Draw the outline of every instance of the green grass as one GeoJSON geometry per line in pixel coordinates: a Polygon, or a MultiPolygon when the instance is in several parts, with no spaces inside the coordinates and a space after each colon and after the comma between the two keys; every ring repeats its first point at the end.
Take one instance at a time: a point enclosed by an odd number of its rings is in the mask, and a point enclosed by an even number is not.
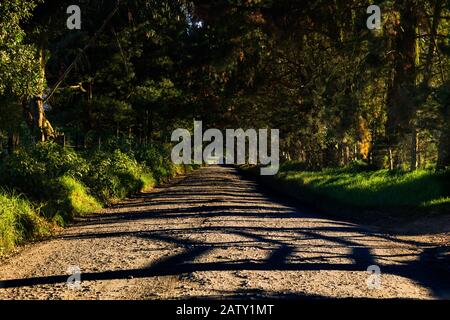
{"type": "Polygon", "coordinates": [[[148,172],[149,171],[144,171],[140,176],[139,178],[141,182],[142,186],[140,191],[142,192],[149,191],[154,188],[157,184],[157,182],[152,173],[148,172]]]}
{"type": "Polygon", "coordinates": [[[399,213],[433,213],[450,212],[450,185],[449,172],[437,172],[430,170],[420,170],[412,172],[382,170],[378,171],[371,171],[366,166],[354,165],[345,168],[335,169],[326,169],[319,171],[301,171],[302,165],[291,164],[282,165],[279,173],[274,177],[266,179],[267,184],[280,189],[284,192],[316,207],[327,210],[334,209],[341,210],[354,209],[359,212],[365,209],[399,213]]]}
{"type": "Polygon", "coordinates": [[[281,173],[277,178],[284,181],[293,182],[299,186],[306,187],[312,191],[326,196],[331,199],[342,203],[357,206],[418,206],[429,207],[435,204],[441,204],[450,203],[448,191],[445,187],[445,179],[443,174],[436,173],[429,171],[418,171],[409,173],[393,172],[386,170],[372,172],[350,173],[334,170],[325,170],[320,172],[289,172],[281,173]]]}
{"type": "Polygon", "coordinates": [[[11,194],[0,190],[0,256],[27,240],[31,240],[37,238],[50,235],[50,225],[42,218],[39,215],[28,200],[21,196],[16,194],[11,194]]]}
{"type": "Polygon", "coordinates": [[[59,178],[59,182],[65,193],[65,198],[68,203],[69,210],[73,212],[73,215],[84,215],[96,212],[102,208],[102,206],[99,201],[89,194],[87,188],[80,182],[74,178],[69,176],[64,176],[59,178]]]}
{"type": "Polygon", "coordinates": [[[52,181],[52,188],[54,192],[51,198],[41,203],[41,214],[49,221],[59,226],[64,227],[76,217],[94,213],[103,208],[101,202],[91,195],[87,187],[81,182],[70,176],[66,175],[52,181]]]}

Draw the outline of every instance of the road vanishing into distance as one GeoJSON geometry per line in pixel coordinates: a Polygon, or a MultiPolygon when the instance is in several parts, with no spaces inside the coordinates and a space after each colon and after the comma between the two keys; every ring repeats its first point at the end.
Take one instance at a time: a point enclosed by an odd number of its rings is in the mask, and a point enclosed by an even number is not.
{"type": "Polygon", "coordinates": [[[235,168],[212,166],[202,168],[148,193],[141,194],[105,210],[99,214],[83,218],[51,239],[27,245],[0,263],[0,299],[173,299],[206,298],[220,299],[277,298],[397,298],[450,299],[450,275],[448,265],[439,261],[439,254],[449,243],[448,235],[408,236],[382,233],[367,227],[324,217],[260,190],[257,184],[239,175],[235,168]],[[379,268],[380,274],[367,272],[379,268]]]}

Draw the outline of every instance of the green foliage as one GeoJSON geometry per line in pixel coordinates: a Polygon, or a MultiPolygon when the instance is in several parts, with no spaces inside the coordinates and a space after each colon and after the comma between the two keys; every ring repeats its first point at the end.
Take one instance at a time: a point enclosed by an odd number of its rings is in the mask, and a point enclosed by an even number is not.
{"type": "Polygon", "coordinates": [[[172,177],[178,173],[177,168],[172,162],[170,158],[170,147],[158,144],[154,144],[148,147],[139,148],[136,154],[136,158],[141,162],[145,164],[152,172],[154,177],[158,183],[162,183],[168,179],[172,177]]]}
{"type": "Polygon", "coordinates": [[[72,220],[74,216],[95,212],[101,208],[100,203],[89,194],[89,190],[82,183],[89,171],[89,163],[77,153],[53,143],[40,143],[35,147],[28,150],[19,150],[5,159],[0,165],[0,181],[3,185],[23,193],[41,205],[41,214],[49,220],[58,222],[58,224],[63,225],[72,220]]]}
{"type": "Polygon", "coordinates": [[[105,96],[94,97],[90,103],[91,109],[90,115],[95,121],[93,123],[96,129],[102,132],[113,132],[118,127],[126,127],[131,125],[132,117],[133,113],[131,106],[127,103],[123,101],[115,99],[105,96]]]}
{"type": "Polygon", "coordinates": [[[65,175],[75,178],[80,179],[84,178],[88,171],[88,163],[78,154],[71,150],[62,147],[53,143],[42,143],[29,150],[19,150],[0,163],[0,184],[13,188],[37,200],[43,200],[50,199],[58,190],[59,186],[53,181],[65,175]]]}
{"type": "Polygon", "coordinates": [[[88,173],[88,163],[81,155],[70,149],[61,146],[55,143],[50,142],[48,143],[41,143],[37,145],[37,147],[32,150],[30,157],[34,158],[37,161],[46,164],[46,175],[51,178],[58,177],[64,175],[68,175],[72,177],[81,179],[88,173]]]}
{"type": "Polygon", "coordinates": [[[101,203],[91,195],[90,195],[86,186],[81,182],[70,176],[63,176],[54,181],[57,186],[57,192],[44,206],[42,210],[47,217],[51,220],[62,226],[64,226],[67,222],[72,221],[74,217],[90,214],[99,211],[102,207],[101,203]]]}
{"type": "Polygon", "coordinates": [[[108,204],[137,192],[149,189],[180,172],[180,168],[173,165],[170,160],[168,147],[164,146],[143,148],[133,151],[130,143],[125,140],[110,139],[105,145],[104,150],[98,150],[87,153],[83,156],[76,152],[53,143],[42,143],[29,150],[19,150],[0,163],[0,183],[23,193],[35,200],[48,203],[43,210],[49,218],[61,213],[65,212],[69,220],[76,215],[94,211],[98,206],[96,202],[90,195],[95,196],[102,204],[108,204]],[[86,207],[80,206],[80,199],[84,199],[86,207]]]}
{"type": "Polygon", "coordinates": [[[367,166],[356,164],[346,168],[336,169],[326,169],[318,171],[299,171],[285,166],[276,177],[276,182],[287,185],[287,190],[294,195],[302,194],[302,201],[316,202],[320,198],[320,203],[328,209],[334,205],[345,207],[368,209],[391,210],[395,208],[405,212],[411,209],[442,210],[448,210],[450,205],[450,195],[449,172],[436,172],[428,170],[422,170],[411,172],[382,170],[378,171],[371,171],[367,166]]]}
{"type": "Polygon", "coordinates": [[[31,203],[22,196],[15,194],[16,193],[11,194],[4,191],[0,191],[0,256],[24,241],[48,235],[50,234],[50,228],[48,223],[38,215],[31,203]]]}
{"type": "Polygon", "coordinates": [[[169,178],[193,168],[173,165],[170,160],[168,147],[162,145],[146,148],[142,147],[134,152],[131,141],[124,139],[110,139],[104,146],[104,150],[97,150],[82,154],[52,143],[42,143],[28,150],[20,149],[0,162],[0,184],[21,192],[32,200],[32,203],[21,196],[0,192],[0,250],[6,251],[25,240],[48,234],[50,224],[65,226],[76,217],[93,213],[99,211],[103,205],[108,205],[135,193],[148,190],[169,178]],[[33,207],[39,207],[39,213],[33,207]]]}
{"type": "Polygon", "coordinates": [[[16,97],[29,97],[42,92],[44,80],[40,71],[40,67],[36,60],[37,49],[34,45],[25,43],[26,34],[22,28],[21,24],[27,19],[31,17],[31,12],[39,1],[19,0],[12,0],[10,1],[3,1],[0,5],[0,49],[0,88],[0,95],[10,95],[16,97]]]}
{"type": "Polygon", "coordinates": [[[0,128],[10,131],[16,130],[17,131],[22,121],[22,111],[18,103],[17,103],[10,97],[2,96],[0,93],[0,128]]]}
{"type": "Polygon", "coordinates": [[[90,170],[88,176],[85,180],[88,186],[90,186],[95,196],[105,203],[110,203],[140,191],[151,188],[155,183],[151,173],[145,166],[139,164],[135,158],[131,155],[126,154],[119,150],[115,150],[111,154],[103,151],[98,151],[90,155],[90,170]]]}

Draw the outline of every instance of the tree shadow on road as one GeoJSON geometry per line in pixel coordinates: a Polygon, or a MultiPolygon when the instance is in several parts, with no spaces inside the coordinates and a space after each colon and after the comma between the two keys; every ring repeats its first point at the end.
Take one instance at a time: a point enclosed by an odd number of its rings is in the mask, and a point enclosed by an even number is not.
{"type": "MultiPolygon", "coordinates": [[[[170,244],[183,249],[181,253],[160,259],[144,268],[82,273],[82,281],[93,281],[180,275],[188,273],[222,271],[232,272],[241,271],[323,271],[366,272],[369,266],[380,265],[382,273],[408,278],[428,289],[436,298],[450,298],[450,272],[447,261],[439,261],[438,257],[450,251],[448,246],[436,247],[426,243],[399,239],[390,235],[378,233],[352,223],[329,220],[289,205],[280,204],[278,200],[270,202],[246,202],[241,199],[270,199],[270,196],[255,192],[254,185],[249,185],[240,192],[223,192],[229,186],[217,179],[211,179],[216,183],[213,191],[195,193],[195,201],[182,204],[169,198],[175,195],[177,199],[192,199],[191,181],[180,182],[172,189],[149,195],[148,202],[134,205],[142,210],[100,216],[85,222],[82,226],[92,226],[89,230],[80,229],[79,233],[61,234],[59,241],[68,241],[79,239],[133,237],[170,244]],[[100,232],[95,227],[107,224],[124,224],[139,221],[164,221],[165,228],[150,230],[143,226],[140,230],[100,232]],[[225,251],[235,247],[250,250],[260,250],[265,253],[263,258],[236,257],[208,260],[202,259],[217,250],[225,251]],[[209,219],[210,225],[174,227],[173,219],[209,219]],[[406,248],[402,254],[390,255],[388,250],[397,246],[406,248]],[[228,235],[232,241],[219,241],[210,235],[228,235]],[[273,219],[286,219],[286,224],[271,226],[273,219]],[[152,208],[157,202],[161,206],[169,204],[171,208],[152,208]],[[311,239],[315,245],[311,247],[311,239]]],[[[14,288],[62,283],[67,282],[67,274],[18,279],[0,281],[2,288],[14,288]]],[[[274,293],[259,290],[242,288],[242,292],[235,291],[234,296],[274,297],[274,293]]],[[[281,294],[277,297],[283,298],[290,294],[281,294]]],[[[292,293],[296,298],[303,295],[292,293]]]]}

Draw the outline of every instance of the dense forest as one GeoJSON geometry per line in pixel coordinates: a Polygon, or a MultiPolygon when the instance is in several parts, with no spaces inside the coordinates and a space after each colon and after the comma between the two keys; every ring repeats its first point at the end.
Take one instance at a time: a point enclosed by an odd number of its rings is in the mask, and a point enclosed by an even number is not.
{"type": "Polygon", "coordinates": [[[209,0],[134,0],[124,1],[8,0],[0,2],[0,180],[7,198],[20,193],[40,204],[45,216],[65,220],[60,211],[71,192],[86,193],[83,205],[90,204],[90,209],[162,181],[181,170],[169,162],[171,132],[177,128],[193,128],[193,120],[202,120],[208,128],[279,128],[282,161],[299,163],[306,170],[343,167],[357,162],[378,170],[445,170],[450,164],[450,4],[448,0],[381,0],[374,4],[381,6],[381,28],[372,30],[367,27],[369,1],[358,0],[209,0]],[[68,29],[68,7],[75,4],[81,8],[81,28],[68,29]]]}
{"type": "Polygon", "coordinates": [[[345,164],[354,159],[362,159],[380,167],[408,166],[411,170],[437,164],[440,168],[449,165],[449,28],[449,1],[382,1],[382,30],[369,30],[365,24],[368,18],[366,1],[80,1],[82,30],[68,30],[66,9],[71,3],[63,1],[23,1],[13,0],[1,4],[1,116],[1,146],[11,151],[18,146],[65,137],[65,144],[78,148],[91,147],[112,136],[130,138],[141,144],[168,140],[172,128],[192,126],[192,118],[202,119],[211,127],[278,128],[282,131],[282,153],[286,159],[303,161],[314,167],[345,164]]]}

